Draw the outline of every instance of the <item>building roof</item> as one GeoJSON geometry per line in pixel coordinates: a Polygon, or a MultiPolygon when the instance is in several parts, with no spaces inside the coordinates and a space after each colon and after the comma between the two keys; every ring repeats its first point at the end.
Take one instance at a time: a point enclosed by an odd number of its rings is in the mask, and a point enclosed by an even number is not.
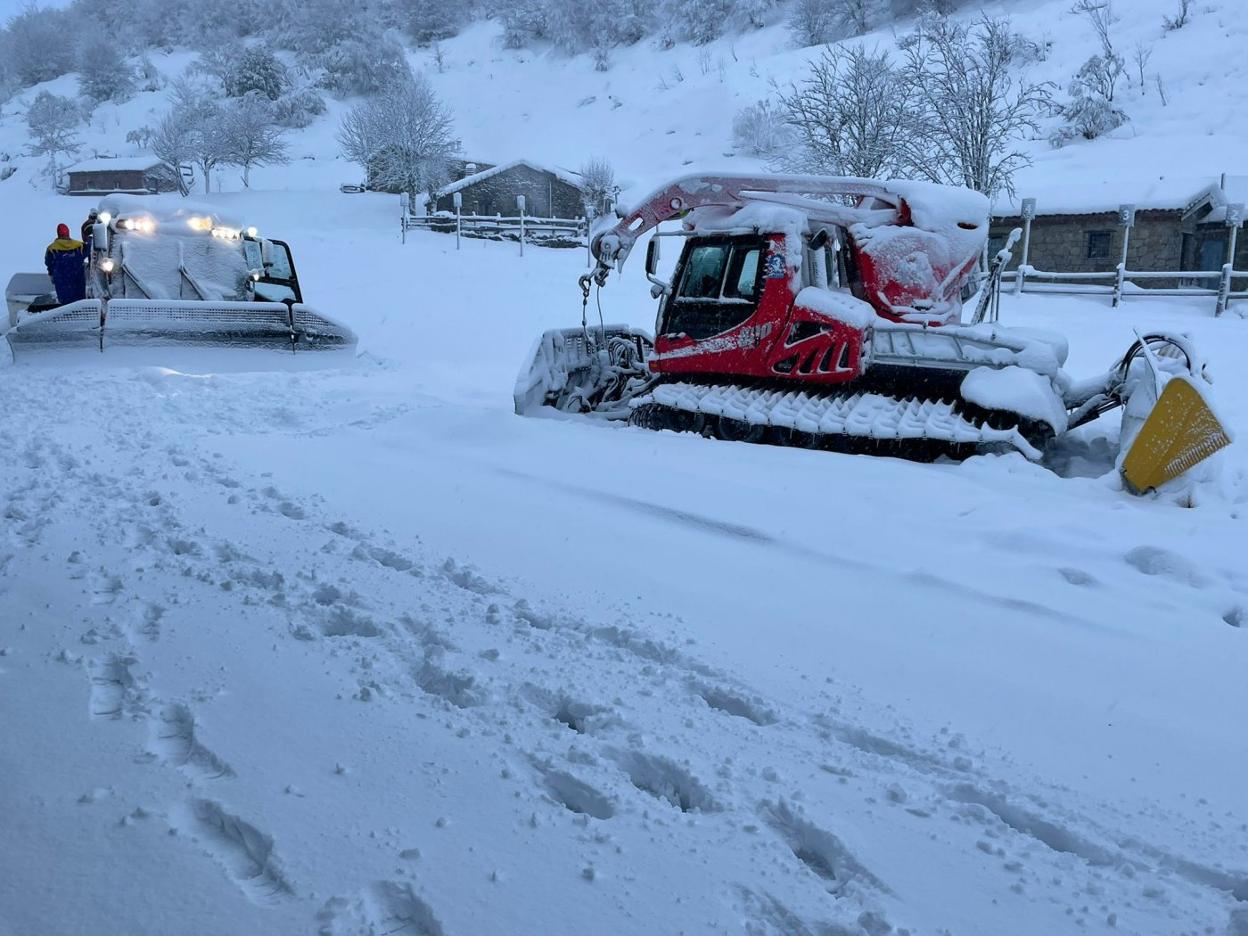
{"type": "Polygon", "coordinates": [[[69,167],[66,171],[70,173],[103,172],[108,171],[146,171],[163,165],[163,161],[155,156],[111,157],[98,158],[81,162],[69,167]]]}
{"type": "Polygon", "coordinates": [[[1248,201],[1248,176],[1224,176],[1225,190],[1220,187],[1224,179],[1202,176],[1161,176],[1150,179],[1116,179],[1072,184],[1060,178],[1041,184],[1021,187],[1013,197],[1001,195],[991,211],[994,217],[1017,217],[1021,212],[1021,200],[1028,197],[1036,198],[1036,212],[1038,216],[1075,215],[1116,212],[1121,204],[1132,204],[1139,210],[1173,210],[1187,212],[1209,198],[1216,212],[1221,209],[1221,216],[1215,218],[1212,214],[1201,221],[1221,220],[1225,213],[1225,204],[1248,201]]]}
{"type": "Polygon", "coordinates": [[[439,188],[436,194],[441,197],[461,190],[517,167],[522,166],[541,172],[549,172],[564,182],[579,189],[581,185],[580,177],[561,169],[546,167],[526,159],[517,159],[473,174],[439,188]]]}

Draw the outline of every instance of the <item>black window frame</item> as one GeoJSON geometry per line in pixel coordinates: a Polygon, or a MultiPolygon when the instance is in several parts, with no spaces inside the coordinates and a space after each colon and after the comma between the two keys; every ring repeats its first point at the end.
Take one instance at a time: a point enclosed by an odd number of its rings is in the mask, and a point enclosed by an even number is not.
{"type": "Polygon", "coordinates": [[[1085,259],[1089,261],[1104,261],[1112,259],[1113,243],[1113,230],[1097,229],[1086,231],[1085,259]],[[1100,241],[1103,238],[1104,248],[1104,253],[1094,252],[1094,244],[1100,241]]]}
{"type": "Polygon", "coordinates": [[[692,239],[686,243],[673,278],[678,287],[661,305],[657,333],[668,336],[683,334],[695,340],[702,340],[738,327],[754,315],[767,279],[766,268],[771,242],[764,234],[722,235],[692,239]],[[681,296],[680,292],[693,251],[705,246],[724,246],[730,248],[721,275],[715,298],[681,296]],[[734,266],[735,252],[743,248],[742,253],[754,248],[759,249],[759,268],[755,279],[753,295],[747,298],[723,297],[724,285],[734,266]]]}

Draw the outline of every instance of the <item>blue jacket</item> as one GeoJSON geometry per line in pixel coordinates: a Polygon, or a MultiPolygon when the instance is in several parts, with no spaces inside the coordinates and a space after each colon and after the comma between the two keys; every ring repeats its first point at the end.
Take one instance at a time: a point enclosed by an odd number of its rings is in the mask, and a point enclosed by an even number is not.
{"type": "Polygon", "coordinates": [[[59,303],[64,304],[80,300],[85,298],[85,277],[84,262],[87,256],[85,247],[82,242],[68,238],[58,238],[49,245],[45,253],[45,265],[54,285],[59,303]]]}

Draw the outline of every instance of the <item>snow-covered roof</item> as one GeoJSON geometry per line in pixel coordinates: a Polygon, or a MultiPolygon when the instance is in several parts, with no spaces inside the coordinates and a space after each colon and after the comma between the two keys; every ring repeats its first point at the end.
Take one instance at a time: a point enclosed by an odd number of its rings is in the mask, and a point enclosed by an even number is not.
{"type": "Polygon", "coordinates": [[[580,177],[561,169],[544,166],[527,159],[517,159],[468,176],[439,188],[436,194],[440,196],[448,195],[520,166],[524,166],[540,172],[548,172],[554,175],[562,181],[579,189],[581,185],[580,177]]]}
{"type": "Polygon", "coordinates": [[[162,165],[162,160],[154,156],[139,156],[104,158],[100,158],[84,161],[71,166],[67,171],[71,173],[84,172],[125,171],[146,171],[162,165]]]}
{"type": "Polygon", "coordinates": [[[1214,201],[1215,209],[1228,203],[1248,201],[1248,176],[1226,176],[1226,191],[1220,189],[1220,178],[1205,176],[1160,176],[1146,179],[1116,179],[1093,182],[1072,183],[1060,177],[1039,185],[1021,185],[1014,197],[999,196],[992,211],[994,217],[1012,217],[1020,214],[1022,198],[1036,198],[1036,215],[1081,214],[1116,212],[1120,205],[1131,204],[1142,210],[1186,210],[1208,195],[1214,201]]]}

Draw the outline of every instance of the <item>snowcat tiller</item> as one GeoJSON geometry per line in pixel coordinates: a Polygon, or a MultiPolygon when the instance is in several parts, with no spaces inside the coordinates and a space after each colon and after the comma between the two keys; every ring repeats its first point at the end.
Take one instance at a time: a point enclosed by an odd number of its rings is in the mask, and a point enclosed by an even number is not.
{"type": "Polygon", "coordinates": [[[7,287],[8,328],[4,333],[14,361],[31,351],[83,348],[100,351],[119,346],[190,345],[317,350],[353,347],[357,341],[351,330],[304,304],[291,252],[284,242],[260,237],[256,229],[230,226],[208,211],[195,212],[182,206],[171,212],[139,199],[114,196],[101,203],[98,222],[91,229],[85,299],[59,306],[49,280],[42,274],[16,273],[7,287]]]}
{"type": "Polygon", "coordinates": [[[1061,336],[996,325],[993,309],[1009,246],[995,257],[971,321],[963,323],[963,292],[987,243],[988,202],[979,193],[929,183],[783,175],[722,175],[683,177],[661,188],[619,219],[603,219],[590,238],[596,267],[581,279],[582,325],[544,333],[517,380],[515,411],[532,416],[545,407],[729,439],[927,458],[1013,449],[1038,462],[1052,440],[1116,407],[1125,407],[1119,467],[1130,491],[1147,491],[1182,473],[1231,441],[1208,404],[1205,366],[1185,336],[1166,333],[1143,334],[1109,371],[1077,382],[1063,370],[1068,346],[1061,336]],[[588,294],[622,266],[639,237],[651,233],[644,267],[659,305],[655,338],[633,328],[588,322],[588,294]],[[661,239],[673,235],[685,241],[670,281],[658,277],[661,239]],[[661,223],[679,219],[680,231],[656,231],[661,223]]]}

